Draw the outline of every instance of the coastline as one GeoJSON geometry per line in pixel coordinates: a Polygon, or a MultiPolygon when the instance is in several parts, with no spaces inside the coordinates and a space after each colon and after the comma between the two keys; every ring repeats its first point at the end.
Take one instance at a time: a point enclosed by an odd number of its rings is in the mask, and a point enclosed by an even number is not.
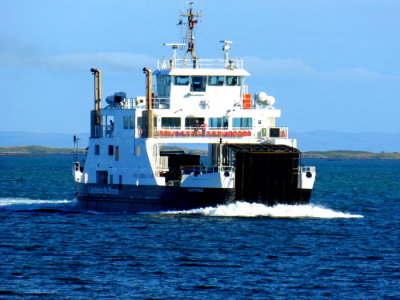
{"type": "MultiPolygon", "coordinates": [[[[357,160],[400,160],[400,152],[385,152],[377,153],[365,151],[335,150],[328,151],[309,151],[303,152],[302,158],[310,159],[344,160],[354,159],[357,160]]],[[[38,146],[15,146],[13,147],[0,147],[0,156],[39,156],[62,155],[71,155],[74,153],[74,149],[70,148],[62,148],[38,146]]],[[[192,154],[205,155],[206,151],[198,149],[193,149],[181,147],[175,147],[174,150],[179,150],[189,152],[189,150],[192,154]]],[[[86,149],[78,149],[78,154],[86,154],[86,149]]],[[[166,147],[166,150],[173,150],[172,147],[166,147]]]]}

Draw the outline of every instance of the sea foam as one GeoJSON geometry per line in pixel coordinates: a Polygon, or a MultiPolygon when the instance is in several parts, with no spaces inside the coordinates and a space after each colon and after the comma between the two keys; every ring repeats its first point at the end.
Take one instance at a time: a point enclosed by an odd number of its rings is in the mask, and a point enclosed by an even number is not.
{"type": "Polygon", "coordinates": [[[39,199],[19,198],[0,198],[0,211],[28,211],[32,210],[32,211],[40,209],[57,209],[64,210],[68,208],[71,208],[77,203],[73,200],[43,200],[39,199]]]}
{"type": "Polygon", "coordinates": [[[338,218],[363,218],[363,215],[358,215],[336,211],[316,205],[311,204],[305,205],[287,205],[281,204],[273,206],[272,207],[257,203],[251,203],[238,201],[238,202],[225,205],[219,205],[215,207],[210,207],[181,211],[172,211],[164,212],[164,214],[198,214],[207,216],[230,217],[260,217],[283,218],[321,218],[325,219],[338,218]]]}

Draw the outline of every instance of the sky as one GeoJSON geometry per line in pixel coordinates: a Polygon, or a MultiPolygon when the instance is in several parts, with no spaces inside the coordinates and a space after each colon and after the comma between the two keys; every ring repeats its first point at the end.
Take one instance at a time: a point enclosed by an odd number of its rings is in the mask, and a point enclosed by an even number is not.
{"type": "MultiPolygon", "coordinates": [[[[348,132],[400,132],[400,59],[400,0],[226,0],[197,0],[195,8],[202,11],[202,19],[195,33],[198,58],[223,58],[220,40],[233,40],[231,52],[232,58],[242,58],[251,76],[247,81],[251,93],[263,91],[276,98],[275,107],[282,109],[282,117],[278,121],[278,126],[289,126],[290,130],[301,132],[324,130],[348,132]]],[[[22,131],[42,133],[67,133],[76,134],[89,132],[90,112],[93,107],[93,78],[89,68],[99,68],[102,72],[103,98],[117,91],[125,91],[129,97],[145,96],[145,79],[142,67],[156,68],[158,59],[171,56],[171,49],[162,44],[182,42],[181,26],[177,26],[180,10],[184,11],[187,6],[183,0],[154,0],[150,1],[124,0],[0,0],[0,88],[1,92],[0,131],[22,131]]]]}

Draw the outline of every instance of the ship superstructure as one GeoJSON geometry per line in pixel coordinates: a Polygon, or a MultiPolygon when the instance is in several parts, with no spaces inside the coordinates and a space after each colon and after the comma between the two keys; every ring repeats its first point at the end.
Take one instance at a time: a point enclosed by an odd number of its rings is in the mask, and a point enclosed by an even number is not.
{"type": "Polygon", "coordinates": [[[146,78],[146,96],[131,98],[121,91],[105,98],[107,105],[102,109],[101,72],[95,68],[91,70],[94,76],[95,104],[91,116],[91,135],[84,167],[78,162],[74,162],[74,176],[77,188],[77,198],[80,206],[86,209],[113,211],[153,211],[187,209],[209,206],[235,201],[257,202],[272,205],[279,203],[296,204],[309,202],[315,177],[315,168],[302,166],[296,140],[289,137],[288,127],[278,127],[276,121],[282,112],[274,106],[275,98],[263,92],[251,93],[245,81],[250,74],[243,68],[243,61],[230,58],[229,52],[232,41],[222,41],[223,59],[207,60],[196,57],[193,32],[199,16],[191,6],[186,13],[182,14],[180,23],[187,26],[184,44],[172,43],[164,45],[173,47],[173,58],[160,60],[155,71],[143,68],[146,78]],[[167,144],[177,144],[186,146],[204,144],[208,150],[207,157],[177,151],[168,151],[162,147],[167,144]],[[178,59],[178,49],[185,46],[184,59],[178,59]]]}

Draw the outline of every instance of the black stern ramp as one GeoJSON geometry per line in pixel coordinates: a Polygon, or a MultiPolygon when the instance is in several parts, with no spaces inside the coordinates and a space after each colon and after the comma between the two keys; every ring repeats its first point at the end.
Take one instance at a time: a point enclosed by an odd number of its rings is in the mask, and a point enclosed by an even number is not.
{"type": "Polygon", "coordinates": [[[253,202],[262,203],[271,206],[278,204],[303,204],[308,203],[311,195],[311,190],[306,190],[298,189],[298,175],[301,157],[301,153],[298,149],[284,145],[237,144],[228,146],[235,152],[235,199],[239,201],[253,202]]]}

